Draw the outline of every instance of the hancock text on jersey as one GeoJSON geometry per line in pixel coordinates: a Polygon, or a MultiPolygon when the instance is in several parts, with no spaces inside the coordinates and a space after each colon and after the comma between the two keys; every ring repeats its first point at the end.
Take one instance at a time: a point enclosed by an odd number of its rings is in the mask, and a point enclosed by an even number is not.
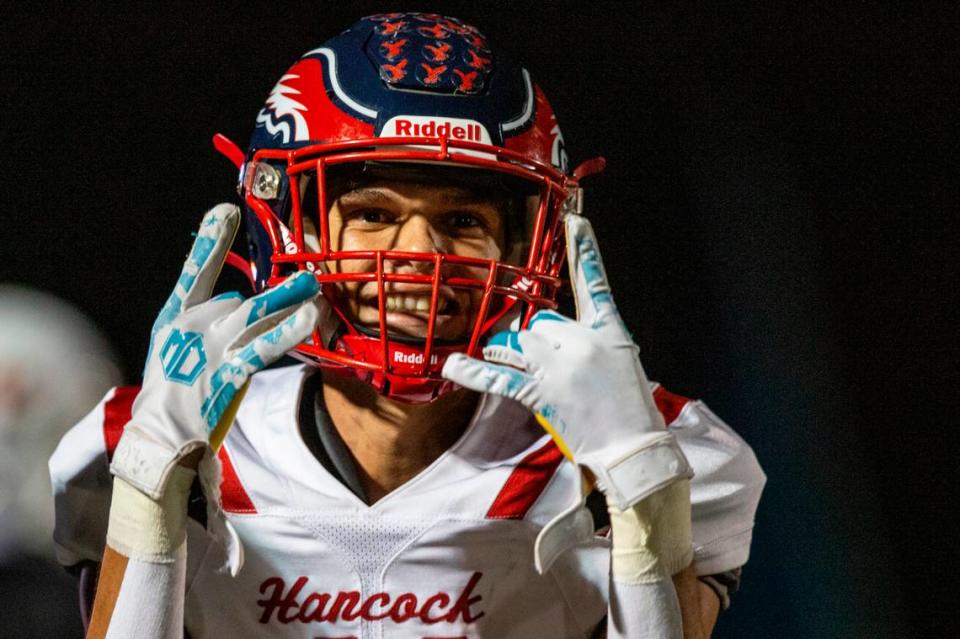
{"type": "Polygon", "coordinates": [[[482,610],[474,610],[483,597],[472,593],[483,575],[475,571],[459,595],[454,596],[442,591],[424,597],[408,592],[396,594],[377,592],[364,599],[359,591],[321,592],[303,592],[309,581],[308,577],[300,576],[287,591],[285,581],[279,577],[272,577],[262,581],[259,591],[268,597],[257,602],[264,610],[258,622],[264,624],[269,623],[276,612],[276,621],[283,624],[324,622],[331,623],[361,619],[372,621],[389,619],[399,624],[416,619],[426,624],[465,622],[473,623],[485,614],[482,610]]]}

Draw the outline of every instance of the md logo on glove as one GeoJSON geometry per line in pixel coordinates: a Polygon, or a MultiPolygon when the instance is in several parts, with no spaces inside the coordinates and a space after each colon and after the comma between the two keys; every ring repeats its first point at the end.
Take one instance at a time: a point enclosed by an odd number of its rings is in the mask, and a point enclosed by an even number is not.
{"type": "Polygon", "coordinates": [[[192,386],[203,370],[207,361],[206,355],[203,348],[202,334],[194,332],[182,332],[178,329],[174,329],[168,337],[161,349],[160,356],[164,375],[168,380],[186,385],[192,386]]]}

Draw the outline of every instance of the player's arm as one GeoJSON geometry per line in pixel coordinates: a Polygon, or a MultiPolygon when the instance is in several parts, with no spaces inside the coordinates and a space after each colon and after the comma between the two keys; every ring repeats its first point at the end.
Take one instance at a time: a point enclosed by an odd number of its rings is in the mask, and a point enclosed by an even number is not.
{"type": "Polygon", "coordinates": [[[689,622],[685,600],[695,601],[694,592],[698,592],[705,634],[711,631],[719,612],[729,607],[731,596],[739,587],[741,568],[748,561],[753,523],[766,478],[750,446],[702,402],[675,396],[661,388],[654,393],[661,408],[669,407],[669,430],[675,437],[697,473],[691,482],[692,539],[696,552],[693,569],[687,569],[684,580],[674,579],[684,616],[685,630],[689,622]]]}
{"type": "Polygon", "coordinates": [[[106,637],[107,628],[118,598],[128,559],[108,546],[104,551],[102,562],[99,567],[99,574],[93,611],[86,635],[87,639],[101,639],[106,637]]]}
{"type": "Polygon", "coordinates": [[[563,453],[593,477],[599,490],[605,495],[611,515],[612,547],[608,637],[680,639],[683,635],[681,602],[692,624],[701,616],[700,599],[691,596],[679,601],[672,576],[682,573],[692,562],[690,480],[692,470],[675,437],[669,433],[655,404],[634,343],[615,306],[592,228],[585,218],[570,213],[565,220],[571,283],[577,305],[576,321],[549,310],[534,314],[524,330],[503,332],[493,336],[484,349],[482,361],[462,355],[450,355],[442,371],[445,377],[472,390],[498,394],[517,400],[531,410],[563,453]]]}
{"type": "MultiPolygon", "coordinates": [[[[179,464],[172,472],[162,498],[158,501],[151,499],[119,478],[115,478],[106,546],[101,566],[93,612],[87,634],[89,639],[100,639],[109,636],[174,638],[182,636],[183,630],[186,560],[186,541],[185,524],[190,486],[196,474],[195,470],[179,464]]],[[[200,458],[193,454],[187,464],[195,467],[200,458]]]]}
{"type": "Polygon", "coordinates": [[[695,569],[696,565],[692,564],[673,577],[673,583],[676,590],[681,612],[684,635],[684,639],[710,638],[721,608],[720,601],[716,593],[707,585],[698,579],[695,569]]]}
{"type": "MultiPolygon", "coordinates": [[[[315,301],[319,288],[315,276],[301,271],[279,286],[246,300],[236,293],[209,298],[239,225],[239,211],[235,206],[220,205],[207,213],[175,287],[153,326],[142,388],[134,403],[130,422],[125,427],[110,468],[114,475],[107,541],[88,637],[182,637],[186,562],[186,517],[190,486],[197,475],[207,496],[217,494],[221,472],[214,455],[233,420],[250,375],[275,361],[310,335],[320,313],[315,301]]],[[[208,526],[222,527],[222,512],[208,520],[208,526]]]]}

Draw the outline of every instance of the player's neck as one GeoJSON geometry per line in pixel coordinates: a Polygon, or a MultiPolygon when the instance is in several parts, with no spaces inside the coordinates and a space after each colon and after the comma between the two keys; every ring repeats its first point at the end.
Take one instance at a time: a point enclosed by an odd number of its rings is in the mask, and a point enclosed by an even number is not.
{"type": "Polygon", "coordinates": [[[335,427],[356,461],[358,474],[369,502],[375,502],[413,477],[432,463],[460,437],[472,418],[479,396],[469,391],[461,390],[449,393],[429,404],[405,404],[390,400],[377,394],[371,387],[356,379],[325,372],[323,389],[325,405],[335,427]]]}

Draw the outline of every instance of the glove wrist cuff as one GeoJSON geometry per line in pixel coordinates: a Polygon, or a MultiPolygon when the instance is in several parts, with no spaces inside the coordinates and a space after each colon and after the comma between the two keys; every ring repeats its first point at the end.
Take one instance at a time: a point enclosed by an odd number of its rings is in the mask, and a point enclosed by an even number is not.
{"type": "Polygon", "coordinates": [[[200,441],[188,442],[177,450],[146,435],[132,425],[127,425],[114,454],[110,469],[112,473],[154,500],[159,500],[163,495],[171,473],[180,459],[188,453],[206,444],[200,441]]]}
{"type": "Polygon", "coordinates": [[[680,479],[693,477],[693,471],[675,438],[669,432],[663,432],[645,441],[643,445],[609,463],[587,461],[586,464],[597,477],[599,487],[605,495],[610,504],[621,510],[626,510],[656,491],[680,479]]]}

